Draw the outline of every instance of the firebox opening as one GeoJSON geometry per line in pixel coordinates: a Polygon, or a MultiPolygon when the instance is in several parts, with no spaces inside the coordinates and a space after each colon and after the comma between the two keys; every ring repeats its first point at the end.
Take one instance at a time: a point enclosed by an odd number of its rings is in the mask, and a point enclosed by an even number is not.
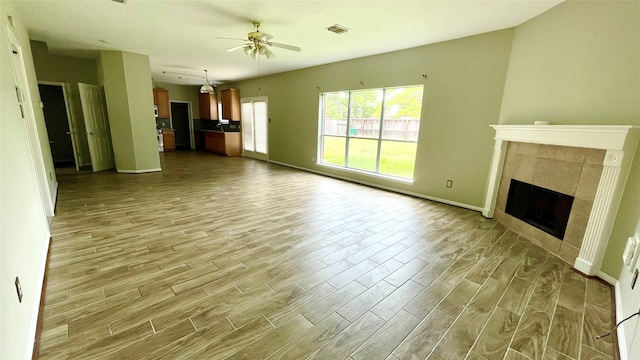
{"type": "Polygon", "coordinates": [[[563,239],[567,225],[574,197],[513,179],[511,180],[505,211],[505,212],[561,240],[563,239]]]}

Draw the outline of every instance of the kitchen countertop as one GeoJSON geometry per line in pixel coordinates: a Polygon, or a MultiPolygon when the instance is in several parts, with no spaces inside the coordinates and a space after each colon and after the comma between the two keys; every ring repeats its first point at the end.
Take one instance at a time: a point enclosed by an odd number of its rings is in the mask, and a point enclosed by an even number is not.
{"type": "Polygon", "coordinates": [[[222,133],[238,133],[241,131],[229,131],[217,130],[201,129],[197,129],[193,131],[197,131],[205,132],[222,133]]]}

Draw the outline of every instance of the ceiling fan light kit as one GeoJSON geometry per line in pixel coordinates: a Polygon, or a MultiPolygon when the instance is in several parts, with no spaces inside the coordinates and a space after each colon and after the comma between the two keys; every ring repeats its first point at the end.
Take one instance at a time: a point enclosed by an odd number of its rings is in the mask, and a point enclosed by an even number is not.
{"type": "Polygon", "coordinates": [[[207,70],[204,70],[205,72],[206,83],[200,87],[200,93],[205,93],[212,94],[215,92],[215,88],[209,82],[208,78],[208,74],[207,70]]]}
{"type": "Polygon", "coordinates": [[[298,52],[302,50],[299,47],[291,45],[283,44],[269,41],[274,37],[271,35],[260,31],[261,22],[254,22],[253,24],[256,28],[256,30],[248,33],[246,40],[229,38],[220,38],[224,39],[240,40],[245,42],[245,44],[233,47],[225,50],[229,52],[234,51],[239,49],[243,49],[244,53],[254,59],[258,58],[260,55],[264,56],[268,59],[275,57],[275,53],[272,52],[269,47],[275,47],[298,52]]]}

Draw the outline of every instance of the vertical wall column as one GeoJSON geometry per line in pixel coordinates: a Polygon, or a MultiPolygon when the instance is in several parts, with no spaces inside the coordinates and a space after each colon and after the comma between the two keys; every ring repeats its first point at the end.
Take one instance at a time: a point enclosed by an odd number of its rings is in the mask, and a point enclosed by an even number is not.
{"type": "Polygon", "coordinates": [[[495,210],[497,195],[501,179],[505,156],[508,142],[497,139],[495,141],[493,154],[490,169],[484,208],[482,213],[485,218],[492,218],[495,210]]]}
{"type": "Polygon", "coordinates": [[[598,275],[604,254],[606,249],[628,175],[633,155],[620,150],[608,150],[603,163],[603,170],[587,225],[580,252],[574,264],[576,269],[587,275],[598,275]]]}
{"type": "Polygon", "coordinates": [[[157,171],[161,171],[158,149],[155,118],[153,111],[153,95],[149,57],[145,55],[116,51],[101,51],[98,61],[99,74],[104,86],[116,166],[117,171],[121,173],[141,173],[157,171]]]}

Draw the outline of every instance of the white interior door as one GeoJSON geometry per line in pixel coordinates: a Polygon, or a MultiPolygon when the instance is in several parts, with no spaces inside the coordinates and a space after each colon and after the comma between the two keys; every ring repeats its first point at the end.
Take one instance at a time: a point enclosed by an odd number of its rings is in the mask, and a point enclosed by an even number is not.
{"type": "Polygon", "coordinates": [[[63,86],[63,92],[65,101],[65,105],[67,112],[67,117],[70,131],[69,134],[71,138],[74,155],[76,170],[79,170],[81,162],[82,157],[79,137],[79,133],[77,124],[77,120],[74,115],[73,110],[73,100],[71,88],[70,84],[66,83],[63,86]]]}
{"type": "Polygon", "coordinates": [[[102,87],[94,85],[79,83],[79,89],[89,149],[93,172],[109,169],[115,167],[110,131],[106,107],[106,103],[102,87]]]}
{"type": "Polygon", "coordinates": [[[267,97],[254,97],[252,98],[245,98],[241,99],[242,111],[241,117],[242,121],[242,129],[244,156],[255,158],[263,160],[268,160],[268,110],[267,97]]]}

